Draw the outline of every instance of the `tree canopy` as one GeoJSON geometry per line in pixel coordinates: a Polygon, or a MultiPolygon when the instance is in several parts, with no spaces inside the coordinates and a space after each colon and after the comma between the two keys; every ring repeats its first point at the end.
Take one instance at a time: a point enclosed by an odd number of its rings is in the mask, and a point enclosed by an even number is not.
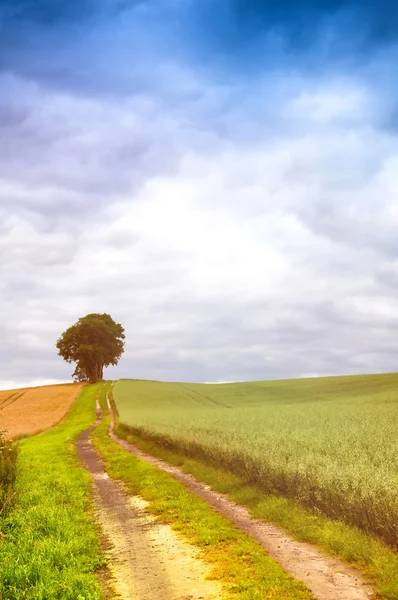
{"type": "Polygon", "coordinates": [[[81,318],[64,332],[58,340],[56,346],[60,355],[69,363],[75,362],[76,366],[73,376],[76,380],[94,382],[102,379],[104,367],[117,364],[124,351],[124,329],[121,324],[115,322],[109,314],[97,314],[93,313],[81,318]]]}

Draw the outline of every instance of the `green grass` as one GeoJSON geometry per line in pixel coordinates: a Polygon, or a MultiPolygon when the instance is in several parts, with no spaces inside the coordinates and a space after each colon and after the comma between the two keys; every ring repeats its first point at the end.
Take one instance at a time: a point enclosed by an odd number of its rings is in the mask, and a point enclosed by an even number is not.
{"type": "MultiPolygon", "coordinates": [[[[294,580],[249,537],[235,528],[230,522],[211,509],[207,503],[192,494],[181,484],[159,469],[132,455],[113,442],[106,433],[110,418],[106,417],[93,434],[94,444],[104,459],[107,471],[113,477],[124,481],[132,493],[140,495],[150,503],[149,510],[182,534],[187,540],[196,545],[202,550],[202,557],[214,567],[213,577],[222,582],[225,593],[222,598],[238,600],[309,600],[313,597],[303,584],[294,580]]],[[[103,395],[101,401],[102,408],[106,410],[103,395]]]]}
{"type": "Polygon", "coordinates": [[[89,475],[78,464],[74,442],[78,435],[95,421],[95,399],[99,388],[98,384],[94,386],[86,386],[63,422],[55,428],[45,433],[19,442],[20,449],[17,484],[17,496],[13,509],[3,520],[1,529],[6,535],[0,538],[0,600],[96,600],[102,597],[101,592],[95,573],[103,564],[99,543],[99,535],[93,520],[91,508],[89,475]]]}
{"type": "Polygon", "coordinates": [[[212,385],[168,383],[124,380],[115,383],[114,394],[121,421],[131,426],[140,436],[216,467],[231,471],[248,483],[261,489],[267,494],[281,495],[299,501],[303,506],[376,535],[392,546],[398,547],[398,513],[396,501],[398,493],[398,374],[212,385]]]}

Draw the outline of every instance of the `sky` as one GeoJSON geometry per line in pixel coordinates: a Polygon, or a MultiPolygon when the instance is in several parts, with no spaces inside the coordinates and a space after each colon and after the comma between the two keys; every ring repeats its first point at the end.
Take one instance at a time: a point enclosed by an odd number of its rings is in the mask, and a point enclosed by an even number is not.
{"type": "Polygon", "coordinates": [[[126,328],[126,351],[117,367],[106,370],[106,378],[126,377],[184,381],[213,382],[397,371],[398,355],[398,3],[394,0],[306,0],[30,0],[0,0],[0,388],[70,380],[73,368],[56,355],[55,342],[65,329],[87,313],[108,313],[126,328]]]}

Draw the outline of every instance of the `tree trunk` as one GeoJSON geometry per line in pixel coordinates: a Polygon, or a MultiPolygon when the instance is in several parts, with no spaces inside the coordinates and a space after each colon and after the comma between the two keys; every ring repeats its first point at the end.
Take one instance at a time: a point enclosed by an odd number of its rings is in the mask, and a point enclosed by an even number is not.
{"type": "Polygon", "coordinates": [[[101,381],[103,378],[103,365],[102,363],[98,361],[94,361],[92,365],[90,367],[90,373],[89,380],[90,378],[90,383],[96,383],[97,381],[101,381]]]}

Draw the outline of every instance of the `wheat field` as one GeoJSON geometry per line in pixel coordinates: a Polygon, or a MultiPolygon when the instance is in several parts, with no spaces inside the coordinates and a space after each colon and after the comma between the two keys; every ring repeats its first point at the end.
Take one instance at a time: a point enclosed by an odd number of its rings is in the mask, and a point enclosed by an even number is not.
{"type": "Polygon", "coordinates": [[[121,420],[141,436],[217,467],[236,473],[249,483],[269,493],[294,498],[311,509],[342,520],[381,537],[388,543],[398,547],[398,515],[397,508],[398,486],[398,374],[211,385],[122,380],[115,384],[114,395],[121,420]]]}
{"type": "Polygon", "coordinates": [[[5,431],[7,437],[16,438],[37,433],[52,427],[62,419],[80,392],[83,384],[73,383],[75,384],[64,384],[0,391],[0,430],[5,431]]]}

